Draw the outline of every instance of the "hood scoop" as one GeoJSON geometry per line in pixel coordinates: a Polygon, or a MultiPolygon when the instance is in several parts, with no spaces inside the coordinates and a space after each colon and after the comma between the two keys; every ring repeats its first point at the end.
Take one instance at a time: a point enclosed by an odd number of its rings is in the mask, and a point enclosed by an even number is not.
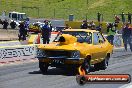
{"type": "Polygon", "coordinates": [[[77,38],[71,35],[67,34],[63,34],[60,36],[59,43],[60,41],[60,45],[64,45],[76,43],[77,42],[77,38]]]}

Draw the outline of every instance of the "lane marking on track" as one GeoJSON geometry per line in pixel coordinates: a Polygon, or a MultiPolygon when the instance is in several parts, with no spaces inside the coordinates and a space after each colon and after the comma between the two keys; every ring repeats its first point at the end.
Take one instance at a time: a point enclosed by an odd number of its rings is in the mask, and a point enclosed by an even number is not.
{"type": "Polygon", "coordinates": [[[5,66],[18,65],[26,63],[33,63],[38,62],[38,59],[29,59],[31,60],[27,60],[23,61],[25,60],[21,61],[17,61],[13,62],[5,63],[0,64],[0,67],[5,66]]]}
{"type": "Polygon", "coordinates": [[[132,88],[132,83],[128,83],[130,84],[126,84],[118,88],[132,88]]]}
{"type": "Polygon", "coordinates": [[[0,46],[0,48],[18,48],[26,46],[33,46],[37,44],[29,44],[27,45],[20,45],[8,46],[0,46]]]}
{"type": "Polygon", "coordinates": [[[115,50],[122,49],[124,49],[124,47],[114,47],[115,50]]]}
{"type": "Polygon", "coordinates": [[[1,41],[0,44],[5,43],[7,43],[10,42],[8,43],[13,42],[20,42],[17,40],[13,40],[15,41],[1,41]]]}

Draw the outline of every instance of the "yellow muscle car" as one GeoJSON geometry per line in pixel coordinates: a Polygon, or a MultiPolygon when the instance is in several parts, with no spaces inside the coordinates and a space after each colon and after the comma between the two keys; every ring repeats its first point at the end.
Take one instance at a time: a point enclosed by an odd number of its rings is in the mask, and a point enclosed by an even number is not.
{"type": "Polygon", "coordinates": [[[68,68],[66,69],[72,68],[72,70],[78,68],[80,67],[81,65],[87,74],[90,70],[91,65],[95,65],[93,66],[97,69],[106,69],[107,65],[108,67],[108,62],[113,50],[113,47],[101,33],[95,30],[85,29],[66,29],[68,30],[64,30],[58,34],[52,43],[48,44],[41,44],[37,45],[37,57],[39,61],[39,67],[42,72],[47,72],[48,68],[48,66],[61,67],[68,68]]]}

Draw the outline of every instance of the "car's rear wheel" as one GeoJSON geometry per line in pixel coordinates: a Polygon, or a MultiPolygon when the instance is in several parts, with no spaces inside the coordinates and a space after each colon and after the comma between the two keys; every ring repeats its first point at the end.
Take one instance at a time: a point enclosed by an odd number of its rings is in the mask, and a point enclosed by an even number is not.
{"type": "Polygon", "coordinates": [[[39,62],[39,66],[40,70],[42,73],[46,73],[48,69],[48,64],[43,62],[39,62]]]}
{"type": "Polygon", "coordinates": [[[111,57],[107,56],[106,56],[104,60],[101,62],[94,65],[94,68],[97,70],[101,70],[99,69],[104,70],[107,68],[109,59],[111,57]]]}

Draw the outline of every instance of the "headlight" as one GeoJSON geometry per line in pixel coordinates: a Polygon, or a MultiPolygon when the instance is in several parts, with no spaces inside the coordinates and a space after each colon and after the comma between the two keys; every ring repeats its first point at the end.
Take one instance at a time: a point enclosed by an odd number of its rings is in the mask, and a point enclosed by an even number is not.
{"type": "Polygon", "coordinates": [[[40,57],[46,57],[45,51],[40,49],[37,50],[37,55],[35,56],[40,57]]]}
{"type": "Polygon", "coordinates": [[[80,51],[73,51],[71,54],[71,58],[80,58],[80,51]]]}

